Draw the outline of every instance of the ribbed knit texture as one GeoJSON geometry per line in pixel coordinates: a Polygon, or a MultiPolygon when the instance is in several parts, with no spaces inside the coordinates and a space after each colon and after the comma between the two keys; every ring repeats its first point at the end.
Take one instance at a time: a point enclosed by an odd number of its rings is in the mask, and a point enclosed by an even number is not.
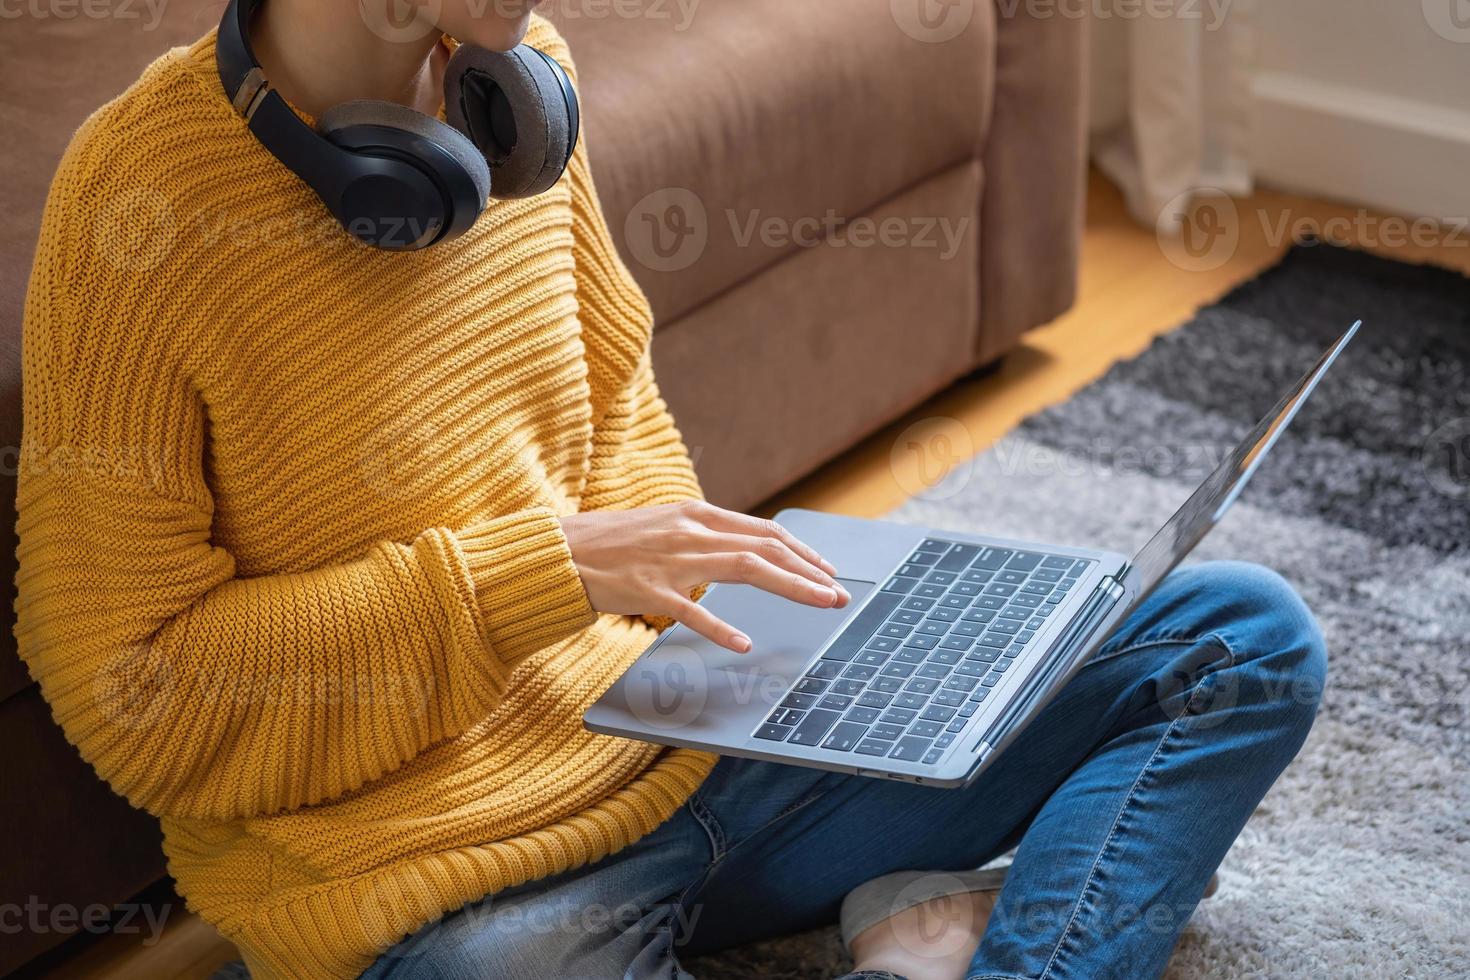
{"type": "MultiPolygon", "coordinates": [[[[531,201],[495,203],[462,239],[414,254],[377,253],[350,240],[307,188],[253,139],[219,88],[212,34],[155,62],[130,90],[92,116],[72,141],[49,198],[26,307],[17,638],[23,655],[71,741],[116,791],[162,818],[171,870],[191,906],[240,946],[255,977],[354,977],[396,939],[467,900],[600,858],[654,829],[695,790],[713,763],[710,755],[588,734],[580,715],[654,637],[649,624],[590,610],[557,515],[697,498],[699,486],[649,368],[650,309],[618,258],[601,216],[583,148],[553,192],[531,201]]],[[[572,68],[563,40],[538,18],[528,40],[572,68]]]]}

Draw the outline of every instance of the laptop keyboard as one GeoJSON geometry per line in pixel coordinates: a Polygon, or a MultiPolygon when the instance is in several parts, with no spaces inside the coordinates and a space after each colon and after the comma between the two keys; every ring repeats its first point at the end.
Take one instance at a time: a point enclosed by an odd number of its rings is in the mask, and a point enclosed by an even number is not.
{"type": "Polygon", "coordinates": [[[1089,560],[927,538],[790,690],[754,733],[757,739],[927,764],[937,762],[1079,579],[1089,560]]]}

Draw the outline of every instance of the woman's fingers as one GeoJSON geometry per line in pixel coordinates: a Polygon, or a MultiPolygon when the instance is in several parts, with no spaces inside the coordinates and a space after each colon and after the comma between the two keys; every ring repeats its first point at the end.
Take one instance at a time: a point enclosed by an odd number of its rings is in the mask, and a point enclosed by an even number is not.
{"type": "Polygon", "coordinates": [[[713,507],[705,521],[712,529],[760,537],[775,538],[804,560],[820,568],[829,575],[835,575],[837,571],[833,565],[776,521],[759,518],[719,508],[713,507]]]}
{"type": "Polygon", "coordinates": [[[720,619],[704,607],[677,593],[672,593],[669,598],[669,610],[667,614],[680,623],[709,640],[736,653],[742,654],[750,652],[752,644],[748,637],[720,619]]]}
{"type": "Polygon", "coordinates": [[[822,569],[804,558],[779,539],[772,537],[760,537],[733,533],[719,535],[712,543],[711,551],[734,552],[752,552],[778,568],[800,575],[809,580],[833,590],[837,594],[839,607],[845,605],[850,599],[849,593],[835,579],[822,569]]]}
{"type": "Polygon", "coordinates": [[[835,607],[840,600],[837,592],[802,575],[779,568],[753,552],[744,551],[700,556],[694,563],[695,574],[702,580],[732,583],[744,583],[793,601],[821,608],[835,607]]]}

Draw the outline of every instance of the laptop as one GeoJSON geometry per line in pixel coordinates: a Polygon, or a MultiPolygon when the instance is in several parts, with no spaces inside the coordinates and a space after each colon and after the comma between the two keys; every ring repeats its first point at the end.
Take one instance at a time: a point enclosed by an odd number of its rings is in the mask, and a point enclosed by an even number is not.
{"type": "Polygon", "coordinates": [[[955,532],[792,509],[775,518],[835,565],[852,601],[842,610],[810,608],[742,584],[715,584],[700,601],[753,640],[752,652],[737,656],[679,625],[665,631],[585,714],[590,731],[731,755],[943,787],[967,786],[991,763],[1198,542],[1219,522],[1362,324],[1356,322],[1254,428],[1136,555],[955,532]]]}

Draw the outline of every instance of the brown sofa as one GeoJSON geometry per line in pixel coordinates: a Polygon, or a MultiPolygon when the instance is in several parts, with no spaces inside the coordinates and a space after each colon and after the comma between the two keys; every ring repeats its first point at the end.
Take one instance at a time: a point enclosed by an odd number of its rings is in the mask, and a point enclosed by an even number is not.
{"type": "MultiPolygon", "coordinates": [[[[1083,185],[1083,24],[1074,18],[1000,14],[1015,5],[963,0],[710,0],[701,4],[646,0],[630,5],[562,0],[549,5],[578,59],[595,170],[610,224],[656,311],[655,367],[713,500],[737,508],[755,504],[969,371],[1006,353],[1025,330],[1057,316],[1073,299],[1083,185]]],[[[20,431],[20,342],[23,293],[47,185],[68,137],[88,112],[124,87],[157,53],[202,34],[219,18],[222,1],[176,0],[153,25],[149,4],[50,6],[46,18],[27,12],[0,31],[3,181],[0,185],[0,475],[0,577],[7,607],[14,594],[14,475],[20,431]]],[[[101,784],[55,728],[5,629],[0,632],[0,740],[7,754],[0,785],[0,902],[82,906],[123,900],[163,875],[157,827],[101,784]]],[[[67,930],[25,931],[0,943],[0,974],[69,937],[67,930]]]]}

